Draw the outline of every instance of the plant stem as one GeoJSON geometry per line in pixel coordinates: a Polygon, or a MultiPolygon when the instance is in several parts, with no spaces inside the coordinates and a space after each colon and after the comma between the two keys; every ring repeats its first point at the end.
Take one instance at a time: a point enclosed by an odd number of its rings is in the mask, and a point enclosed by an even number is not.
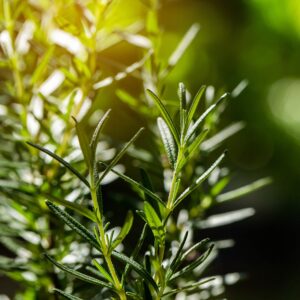
{"type": "Polygon", "coordinates": [[[91,175],[91,186],[90,190],[94,208],[97,218],[97,225],[99,230],[100,240],[101,244],[100,245],[102,250],[103,256],[109,270],[110,274],[112,278],[120,300],[125,300],[127,299],[126,294],[119,279],[114,266],[111,259],[111,254],[109,248],[109,244],[108,246],[106,240],[105,235],[105,231],[103,225],[103,220],[102,216],[98,202],[97,195],[97,191],[95,185],[94,175],[92,170],[91,175]]]}
{"type": "MultiPolygon", "coordinates": [[[[178,189],[176,185],[179,178],[179,175],[178,166],[182,158],[184,150],[184,146],[180,146],[177,157],[175,168],[173,172],[170,190],[169,193],[166,207],[167,209],[167,216],[164,217],[167,218],[169,214],[173,209],[173,205],[177,195],[177,191],[178,189]]],[[[158,258],[160,267],[157,273],[159,274],[159,278],[163,279],[160,283],[160,288],[159,292],[156,297],[156,300],[160,300],[163,294],[165,287],[166,283],[164,281],[163,272],[164,272],[162,264],[164,256],[165,250],[165,245],[164,245],[159,248],[158,258]]],[[[167,219],[163,220],[163,225],[164,223],[166,227],[166,220],[167,219]]],[[[164,230],[164,234],[166,235],[166,230],[164,230]]]]}

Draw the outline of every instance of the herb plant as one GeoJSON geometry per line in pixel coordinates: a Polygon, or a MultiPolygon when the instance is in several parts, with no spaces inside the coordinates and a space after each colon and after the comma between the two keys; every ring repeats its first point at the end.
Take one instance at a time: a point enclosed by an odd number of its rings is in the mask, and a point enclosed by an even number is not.
{"type": "MultiPolygon", "coordinates": [[[[116,73],[115,69],[111,73],[110,66],[114,61],[105,62],[103,52],[122,41],[120,36],[113,33],[116,28],[125,28],[128,32],[133,33],[140,29],[139,17],[135,9],[127,16],[122,15],[118,20],[112,21],[123,9],[125,3],[91,1],[87,4],[78,5],[77,1],[58,2],[46,1],[40,2],[3,0],[0,7],[1,20],[0,25],[0,62],[1,72],[0,125],[1,129],[0,142],[0,214],[1,244],[6,250],[0,257],[0,270],[22,286],[15,298],[28,299],[52,299],[48,292],[54,285],[64,289],[69,279],[61,274],[58,279],[52,265],[40,257],[42,252],[58,249],[61,256],[79,254],[76,248],[85,249],[83,245],[77,243],[75,235],[64,238],[65,232],[56,221],[56,217],[48,212],[44,199],[50,197],[54,201],[69,201],[80,202],[87,190],[82,186],[57,163],[50,160],[41,159],[34,148],[28,146],[24,141],[29,140],[54,150],[79,168],[83,165],[83,159],[72,127],[71,116],[82,122],[89,110],[99,114],[99,105],[94,106],[99,100],[101,90],[99,82],[105,81],[106,76],[116,73]],[[81,18],[78,24],[74,15],[81,18]]],[[[100,146],[101,154],[109,159],[114,151],[105,140],[100,146]]],[[[105,86],[107,90],[111,84],[106,82],[105,86]]]]}
{"type": "Polygon", "coordinates": [[[163,37],[158,19],[159,1],[141,1],[146,22],[135,22],[120,18],[116,25],[112,14],[121,13],[126,1],[94,1],[78,5],[77,1],[55,2],[56,18],[51,18],[51,1],[39,4],[3,0],[0,42],[3,51],[1,61],[3,84],[0,111],[0,123],[3,130],[0,148],[0,212],[1,244],[12,253],[12,257],[0,256],[0,269],[8,276],[22,285],[23,290],[16,295],[16,299],[57,299],[61,296],[68,299],[172,299],[192,294],[207,298],[219,275],[208,277],[202,274],[222,246],[221,242],[199,238],[199,229],[217,226],[253,215],[251,208],[232,213],[224,219],[222,215],[210,216],[207,210],[216,204],[236,199],[268,184],[270,180],[265,178],[233,191],[222,192],[229,185],[231,174],[221,165],[226,155],[226,150],[209,163],[223,141],[244,127],[240,121],[220,130],[219,120],[229,98],[235,98],[245,83],[240,84],[231,94],[217,92],[211,87],[201,87],[195,97],[191,97],[183,83],[179,84],[176,100],[168,100],[175,95],[164,96],[169,76],[200,30],[197,24],[191,27],[167,60],[160,55],[160,48],[163,37]],[[109,120],[112,110],[104,110],[100,102],[102,90],[109,90],[108,95],[114,94],[140,117],[144,126],[123,146],[105,134],[105,127],[112,126],[109,120]],[[141,58],[128,67],[106,58],[103,52],[121,42],[126,42],[141,50],[141,58]],[[134,95],[121,84],[121,80],[131,76],[141,84],[134,95]],[[133,190],[129,192],[115,190],[105,185],[118,177],[133,190]],[[99,111],[100,106],[103,115],[92,131],[89,116],[99,111]],[[131,171],[138,166],[140,178],[124,174],[121,163],[131,171]],[[153,145],[142,148],[136,145],[147,134],[153,145]],[[80,15],[81,25],[76,24],[71,16],[63,13],[69,10],[80,15]],[[77,49],[55,38],[55,34],[72,40],[77,49]],[[119,214],[124,221],[123,226],[118,230],[115,217],[119,214]],[[112,73],[108,66],[118,66],[118,71],[112,73]],[[118,206],[121,201],[127,209],[127,213],[118,206]],[[74,133],[71,117],[76,124],[74,133]]]}
{"type": "MultiPolygon", "coordinates": [[[[105,263],[101,265],[97,260],[92,260],[98,271],[102,281],[90,276],[71,269],[59,263],[46,253],[47,258],[58,267],[87,282],[105,287],[122,299],[129,297],[136,299],[144,299],[148,296],[152,299],[160,299],[177,293],[181,291],[188,291],[200,289],[202,284],[213,278],[192,282],[183,286],[178,286],[178,281],[203,263],[211,251],[213,246],[205,239],[185,250],[184,246],[189,232],[186,232],[175,254],[171,257],[168,247],[167,226],[169,218],[173,215],[175,208],[202,184],[202,183],[221,162],[225,156],[224,152],[195,182],[182,191],[181,180],[181,170],[188,161],[192,159],[205,135],[196,133],[207,115],[216,105],[211,107],[193,123],[194,113],[200,99],[199,95],[194,100],[191,107],[187,109],[184,86],[180,84],[180,126],[178,130],[162,102],[156,95],[149,91],[162,114],[157,121],[163,144],[171,166],[173,170],[173,175],[170,189],[167,200],[162,199],[148,186],[141,184],[121,173],[114,171],[113,168],[128,148],[136,139],[142,130],[137,133],[111,161],[99,177],[98,162],[96,158],[96,152],[101,130],[108,117],[108,111],[99,122],[89,143],[84,131],[76,124],[77,133],[89,175],[89,181],[70,165],[60,157],[46,149],[31,143],[31,145],[49,155],[65,166],[85,184],[89,187],[93,205],[93,211],[87,210],[83,207],[72,205],[67,206],[95,223],[94,234],[84,227],[70,215],[51,202],[47,201],[49,209],[60,218],[69,226],[78,233],[97,250],[105,263]],[[107,235],[110,221],[104,219],[103,202],[101,188],[101,182],[111,169],[123,179],[133,185],[146,196],[142,210],[138,211],[139,216],[143,219],[152,232],[154,240],[152,245],[148,245],[149,252],[148,256],[140,253],[142,242],[146,233],[146,226],[143,232],[142,237],[130,258],[114,250],[121,243],[129,232],[133,223],[133,213],[129,211],[119,235],[114,236],[114,231],[107,235]],[[112,262],[112,256],[125,264],[125,268],[120,279],[112,262]],[[199,253],[199,257],[195,260],[186,264],[187,256],[193,252],[199,253]],[[134,281],[129,271],[130,267],[140,275],[134,281]],[[147,258],[143,265],[138,261],[141,254],[147,258]]],[[[97,274],[96,269],[92,272],[97,274]]],[[[56,290],[62,294],[66,293],[56,290]]],[[[224,96],[217,103],[226,97],[224,96]]],[[[145,174],[148,183],[147,174],[145,174]]]]}
{"type": "MultiPolygon", "coordinates": [[[[97,144],[99,140],[101,131],[109,116],[109,111],[101,118],[90,140],[77,122],[76,128],[88,173],[88,180],[61,157],[40,146],[30,143],[29,144],[54,158],[83,182],[89,188],[93,206],[93,210],[88,210],[83,206],[60,202],[94,223],[93,233],[67,212],[48,200],[47,204],[50,210],[77,233],[94,248],[94,259],[88,264],[87,269],[91,274],[83,273],[62,264],[46,253],[45,257],[62,270],[88,283],[104,287],[103,292],[107,290],[112,294],[108,297],[116,297],[120,299],[158,299],[167,298],[180,292],[191,292],[200,291],[203,285],[215,278],[194,278],[189,276],[194,270],[204,268],[204,263],[214,247],[208,239],[202,240],[187,246],[188,231],[179,233],[183,238],[179,240],[177,249],[172,253],[170,246],[172,241],[169,230],[170,224],[169,220],[174,217],[177,207],[188,200],[190,194],[195,193],[202,184],[220,164],[225,156],[226,151],[218,157],[215,162],[188,186],[182,184],[182,170],[198,153],[199,147],[208,130],[200,130],[206,118],[220,103],[226,99],[227,94],[223,95],[218,101],[210,106],[205,112],[195,119],[195,113],[202,94],[202,88],[189,107],[186,101],[186,96],[184,84],[179,84],[179,108],[180,120],[179,125],[174,123],[168,111],[161,100],[150,89],[148,92],[162,114],[157,120],[157,123],[161,138],[172,172],[171,184],[166,198],[162,197],[152,188],[150,179],[147,173],[143,172],[142,184],[115,170],[114,167],[129,148],[139,136],[143,129],[139,130],[114,158],[107,164],[96,159],[97,144]],[[144,200],[141,210],[136,211],[145,224],[140,238],[129,257],[115,249],[123,241],[133,226],[133,214],[130,210],[125,219],[124,224],[119,233],[115,235],[113,230],[108,233],[112,221],[105,217],[105,204],[107,200],[102,197],[101,182],[111,170],[134,187],[142,195],[144,200]],[[144,241],[149,231],[149,227],[153,241],[146,245],[146,252],[142,251],[144,241]],[[123,267],[116,268],[114,261],[123,262],[123,267]],[[100,174],[99,164],[106,166],[100,174]],[[190,254],[197,259],[190,259],[190,254]]],[[[75,297],[55,288],[56,292],[70,299],[75,297]]]]}

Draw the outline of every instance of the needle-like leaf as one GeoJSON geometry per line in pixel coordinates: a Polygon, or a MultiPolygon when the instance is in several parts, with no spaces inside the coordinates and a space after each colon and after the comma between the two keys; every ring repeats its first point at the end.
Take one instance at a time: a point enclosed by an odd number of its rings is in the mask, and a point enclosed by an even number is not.
{"type": "Polygon", "coordinates": [[[144,202],[144,210],[146,219],[148,224],[151,229],[155,239],[160,245],[164,245],[164,227],[161,220],[159,218],[154,209],[148,202],[144,202]]]}
{"type": "Polygon", "coordinates": [[[188,291],[190,292],[194,290],[199,289],[200,286],[211,281],[215,279],[214,277],[211,277],[189,285],[181,287],[177,289],[174,289],[163,294],[162,297],[163,298],[168,296],[168,297],[172,295],[186,291],[188,291]]]}
{"type": "Polygon", "coordinates": [[[187,133],[185,137],[184,142],[187,143],[191,137],[196,131],[199,127],[200,125],[211,112],[215,109],[227,98],[229,94],[227,93],[225,93],[218,101],[210,106],[197,120],[193,125],[189,127],[187,133]]]}
{"type": "Polygon", "coordinates": [[[168,66],[167,69],[170,69],[174,67],[181,58],[197,35],[200,29],[200,28],[199,24],[196,23],[192,25],[186,33],[178,45],[175,50],[170,57],[168,62],[168,66]]]}
{"type": "Polygon", "coordinates": [[[97,146],[99,139],[100,134],[105,124],[109,117],[109,115],[111,111],[111,109],[109,109],[103,116],[99,121],[93,134],[91,140],[90,145],[93,158],[93,160],[95,159],[95,155],[97,146]]]}
{"type": "Polygon", "coordinates": [[[164,120],[167,124],[169,128],[172,133],[173,137],[177,144],[178,147],[180,144],[179,135],[177,130],[173,122],[171,117],[166,109],[164,105],[157,95],[150,90],[148,88],[147,92],[158,108],[164,120]]]}
{"type": "MultiPolygon", "coordinates": [[[[164,208],[166,206],[165,204],[160,197],[153,192],[148,189],[140,183],[127,176],[126,175],[119,172],[114,169],[111,169],[111,171],[117,175],[122,179],[128,183],[134,186],[138,189],[141,190],[150,197],[161,204],[164,208]]],[[[107,164],[102,163],[102,164],[106,165],[107,164]]]]}
{"type": "Polygon", "coordinates": [[[197,251],[202,251],[203,248],[207,246],[207,245],[210,241],[210,239],[206,238],[195,244],[183,253],[181,259],[182,263],[193,251],[199,250],[197,251]]]}
{"type": "Polygon", "coordinates": [[[182,169],[190,160],[198,149],[199,152],[201,142],[204,140],[208,132],[208,129],[204,129],[194,140],[191,145],[187,148],[185,155],[185,157],[180,160],[178,164],[177,169],[178,171],[182,169]]]}
{"type": "Polygon", "coordinates": [[[134,219],[132,211],[128,211],[123,227],[122,227],[120,232],[117,237],[113,242],[111,246],[111,248],[112,250],[116,248],[124,239],[128,234],[129,233],[133,223],[133,219],[134,219]]]}
{"type": "Polygon", "coordinates": [[[54,153],[47,149],[43,147],[38,145],[31,142],[27,142],[27,144],[45,153],[50,156],[56,160],[64,166],[80,179],[88,188],[90,186],[89,183],[85,177],[81,174],[67,162],[63,159],[54,153]]]}
{"type": "Polygon", "coordinates": [[[87,208],[83,207],[83,206],[73,202],[67,201],[63,199],[60,199],[51,195],[48,195],[47,193],[46,197],[50,199],[49,200],[57,204],[59,204],[71,209],[79,214],[84,216],[91,220],[91,221],[96,222],[96,218],[93,212],[87,208]]]}
{"type": "Polygon", "coordinates": [[[180,102],[180,108],[181,110],[186,109],[187,102],[186,97],[186,90],[185,86],[182,82],[180,83],[179,84],[178,91],[178,95],[180,102]]]}
{"type": "Polygon", "coordinates": [[[93,234],[70,215],[51,202],[50,201],[46,201],[46,203],[50,210],[57,216],[64,221],[67,225],[81,236],[89,243],[93,246],[100,251],[101,251],[99,244],[93,234]]]}
{"type": "Polygon", "coordinates": [[[83,127],[82,129],[82,124],[80,123],[73,117],[73,119],[75,122],[75,126],[77,135],[82,153],[83,153],[84,159],[90,171],[93,166],[91,149],[89,146],[88,138],[84,129],[83,127]]]}
{"type": "Polygon", "coordinates": [[[97,183],[97,187],[100,184],[103,179],[112,169],[118,162],[126,152],[126,151],[135,141],[140,135],[144,129],[145,128],[140,128],[138,132],[133,136],[129,142],[127,142],[120,152],[117,154],[106,168],[104,172],[101,175],[97,183]]]}
{"type": "Polygon", "coordinates": [[[72,300],[83,300],[83,299],[72,295],[61,290],[55,288],[54,290],[53,288],[53,291],[61,296],[62,296],[67,299],[72,300]]]}
{"type": "Polygon", "coordinates": [[[171,278],[170,280],[173,281],[178,278],[179,278],[185,274],[190,272],[196,268],[200,265],[207,259],[211,252],[214,246],[215,245],[211,245],[201,256],[179,271],[174,274],[171,278]]]}
{"type": "MultiPolygon", "coordinates": [[[[142,231],[141,236],[140,236],[134,249],[130,258],[134,261],[139,252],[144,242],[146,236],[147,230],[147,224],[145,224],[142,231]]],[[[122,279],[121,282],[123,283],[130,269],[131,268],[129,264],[127,264],[124,271],[122,275],[122,279]]]]}
{"type": "Polygon", "coordinates": [[[170,130],[168,126],[163,119],[159,117],[157,120],[157,122],[159,130],[165,149],[169,162],[173,169],[174,169],[176,161],[177,155],[177,147],[175,143],[172,135],[170,130]]]}
{"type": "Polygon", "coordinates": [[[170,264],[170,265],[167,271],[166,278],[169,279],[171,275],[175,272],[181,260],[181,259],[183,252],[183,248],[188,236],[188,232],[187,230],[184,236],[184,237],[179,245],[178,249],[173,259],[170,264]]]}
{"type": "Polygon", "coordinates": [[[93,262],[96,267],[102,275],[105,278],[110,282],[113,284],[114,283],[112,278],[108,272],[104,269],[105,268],[101,266],[95,258],[93,261],[93,262]]]}
{"type": "Polygon", "coordinates": [[[203,94],[206,88],[206,86],[201,86],[193,100],[189,110],[188,112],[187,123],[190,124],[193,119],[193,118],[198,107],[203,94]]]}
{"type": "Polygon", "coordinates": [[[184,199],[191,193],[201,185],[201,184],[211,173],[222,161],[224,159],[227,152],[224,152],[210,167],[210,168],[205,171],[192,185],[182,192],[176,200],[174,204],[174,208],[181,203],[182,200],[184,199]]]}
{"type": "Polygon", "coordinates": [[[156,292],[158,292],[158,287],[157,285],[151,276],[144,268],[144,267],[137,262],[123,254],[116,251],[113,251],[112,254],[113,257],[121,261],[127,265],[128,263],[143,279],[153,287],[156,292]]]}
{"type": "Polygon", "coordinates": [[[232,200],[234,200],[247,195],[259,189],[272,183],[272,179],[270,177],[266,177],[258,180],[245,186],[239,188],[225,193],[221,194],[216,197],[217,202],[220,203],[232,200]]]}
{"type": "Polygon", "coordinates": [[[90,276],[77,271],[70,268],[62,264],[61,264],[54,259],[52,257],[45,253],[44,256],[52,263],[60,269],[66,272],[83,281],[96,285],[102,286],[110,289],[115,290],[113,286],[110,284],[103,281],[101,281],[90,276]]]}

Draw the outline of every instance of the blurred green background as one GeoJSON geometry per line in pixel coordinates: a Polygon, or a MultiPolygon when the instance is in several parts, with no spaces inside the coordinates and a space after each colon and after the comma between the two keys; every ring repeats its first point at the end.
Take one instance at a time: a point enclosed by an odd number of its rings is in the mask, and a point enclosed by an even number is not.
{"type": "MultiPolygon", "coordinates": [[[[232,169],[236,171],[235,184],[264,175],[269,174],[275,179],[272,186],[241,201],[244,206],[250,205],[256,208],[257,212],[256,216],[246,221],[228,226],[217,232],[208,232],[218,238],[233,237],[236,241],[235,248],[223,251],[217,263],[218,271],[236,271],[245,272],[248,278],[227,290],[227,299],[292,299],[298,299],[300,294],[300,262],[298,256],[300,249],[298,241],[300,225],[300,195],[299,191],[300,157],[300,2],[296,0],[234,0],[224,1],[220,0],[196,1],[170,1],[164,8],[161,19],[167,29],[172,31],[176,34],[188,27],[191,22],[198,22],[202,25],[199,37],[173,74],[174,83],[184,77],[189,88],[193,90],[203,82],[230,90],[241,80],[246,78],[249,82],[248,87],[239,98],[231,102],[226,112],[227,120],[244,120],[247,124],[246,128],[227,143],[232,169]]],[[[228,209],[241,204],[240,202],[229,205],[228,209]]]]}
{"type": "MultiPolygon", "coordinates": [[[[223,212],[236,208],[253,206],[257,212],[252,218],[226,226],[221,229],[204,232],[203,235],[218,239],[234,238],[236,242],[235,247],[223,250],[211,272],[218,273],[241,272],[246,275],[244,280],[227,289],[226,296],[230,300],[299,299],[300,291],[300,262],[298,256],[300,248],[297,242],[300,228],[300,194],[299,190],[300,166],[300,0],[170,0],[164,1],[160,14],[160,23],[165,33],[161,48],[162,56],[168,56],[192,23],[199,23],[201,27],[199,35],[167,81],[167,91],[174,91],[179,81],[184,81],[188,89],[194,94],[201,84],[212,85],[230,91],[245,78],[249,83],[245,91],[227,107],[224,117],[224,125],[241,119],[247,123],[245,129],[227,141],[225,147],[230,151],[227,163],[234,172],[232,187],[237,187],[264,176],[271,175],[274,180],[273,185],[240,201],[227,204],[221,208],[214,208],[213,212],[223,212]]],[[[117,99],[114,93],[108,91],[100,95],[102,108],[114,107],[113,116],[117,122],[109,133],[114,137],[125,141],[136,128],[143,124],[143,120],[117,99]]],[[[104,53],[105,58],[115,58],[126,65],[135,61],[138,56],[132,46],[121,44],[104,53]]],[[[136,90],[135,80],[131,78],[119,83],[129,89],[136,90]]],[[[135,1],[130,1],[130,5],[135,5],[135,1]]],[[[130,15],[129,7],[125,12],[130,15]]]]}

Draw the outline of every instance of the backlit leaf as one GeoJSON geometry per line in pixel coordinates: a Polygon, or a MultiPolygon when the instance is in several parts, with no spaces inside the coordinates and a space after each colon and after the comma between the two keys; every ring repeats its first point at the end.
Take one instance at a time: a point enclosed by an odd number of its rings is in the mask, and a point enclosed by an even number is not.
{"type": "Polygon", "coordinates": [[[43,147],[38,145],[31,142],[27,142],[29,145],[45,153],[50,156],[56,160],[68,169],[82,181],[85,185],[89,187],[90,186],[89,183],[86,178],[82,175],[74,168],[67,162],[63,159],[54,153],[47,149],[43,147]]]}
{"type": "Polygon", "coordinates": [[[144,129],[145,128],[140,128],[138,132],[132,137],[130,141],[125,144],[125,145],[121,150],[113,159],[106,168],[104,172],[101,175],[97,183],[97,185],[99,185],[103,179],[112,169],[118,162],[123,156],[126,152],[127,150],[135,141],[140,135],[144,129]]]}
{"type": "Polygon", "coordinates": [[[169,128],[172,133],[173,137],[177,144],[178,145],[180,144],[178,131],[177,130],[173,122],[171,117],[166,109],[164,105],[157,95],[152,92],[152,91],[148,89],[147,92],[158,108],[164,120],[167,124],[169,128]]]}
{"type": "Polygon", "coordinates": [[[165,149],[165,150],[171,166],[172,166],[173,169],[175,166],[177,155],[177,147],[174,141],[172,134],[167,125],[163,119],[159,117],[157,120],[157,122],[159,130],[165,149]]]}
{"type": "Polygon", "coordinates": [[[148,202],[144,202],[144,211],[146,219],[148,224],[151,229],[155,239],[161,245],[163,245],[165,241],[164,242],[165,230],[162,222],[156,213],[154,209],[148,202]]]}
{"type": "Polygon", "coordinates": [[[196,121],[193,125],[189,127],[187,133],[185,137],[184,142],[187,143],[193,134],[194,134],[201,124],[210,113],[214,110],[227,98],[229,94],[227,93],[225,93],[218,101],[210,106],[196,121]]]}
{"type": "Polygon", "coordinates": [[[96,285],[102,286],[114,290],[114,287],[110,284],[103,281],[101,281],[90,276],[77,271],[70,268],[69,267],[62,264],[61,264],[54,259],[52,257],[45,253],[44,256],[52,263],[60,269],[66,272],[83,281],[96,285]]]}
{"type": "Polygon", "coordinates": [[[211,173],[222,161],[224,159],[227,152],[224,152],[210,167],[210,168],[205,171],[192,185],[182,192],[176,200],[174,204],[174,207],[181,203],[182,200],[184,199],[191,193],[201,185],[204,180],[208,178],[208,177],[211,173]]]}
{"type": "Polygon", "coordinates": [[[116,239],[113,242],[111,248],[114,249],[121,243],[130,231],[130,230],[132,226],[134,217],[133,218],[133,214],[130,210],[127,214],[123,227],[122,227],[120,232],[116,239]]]}

